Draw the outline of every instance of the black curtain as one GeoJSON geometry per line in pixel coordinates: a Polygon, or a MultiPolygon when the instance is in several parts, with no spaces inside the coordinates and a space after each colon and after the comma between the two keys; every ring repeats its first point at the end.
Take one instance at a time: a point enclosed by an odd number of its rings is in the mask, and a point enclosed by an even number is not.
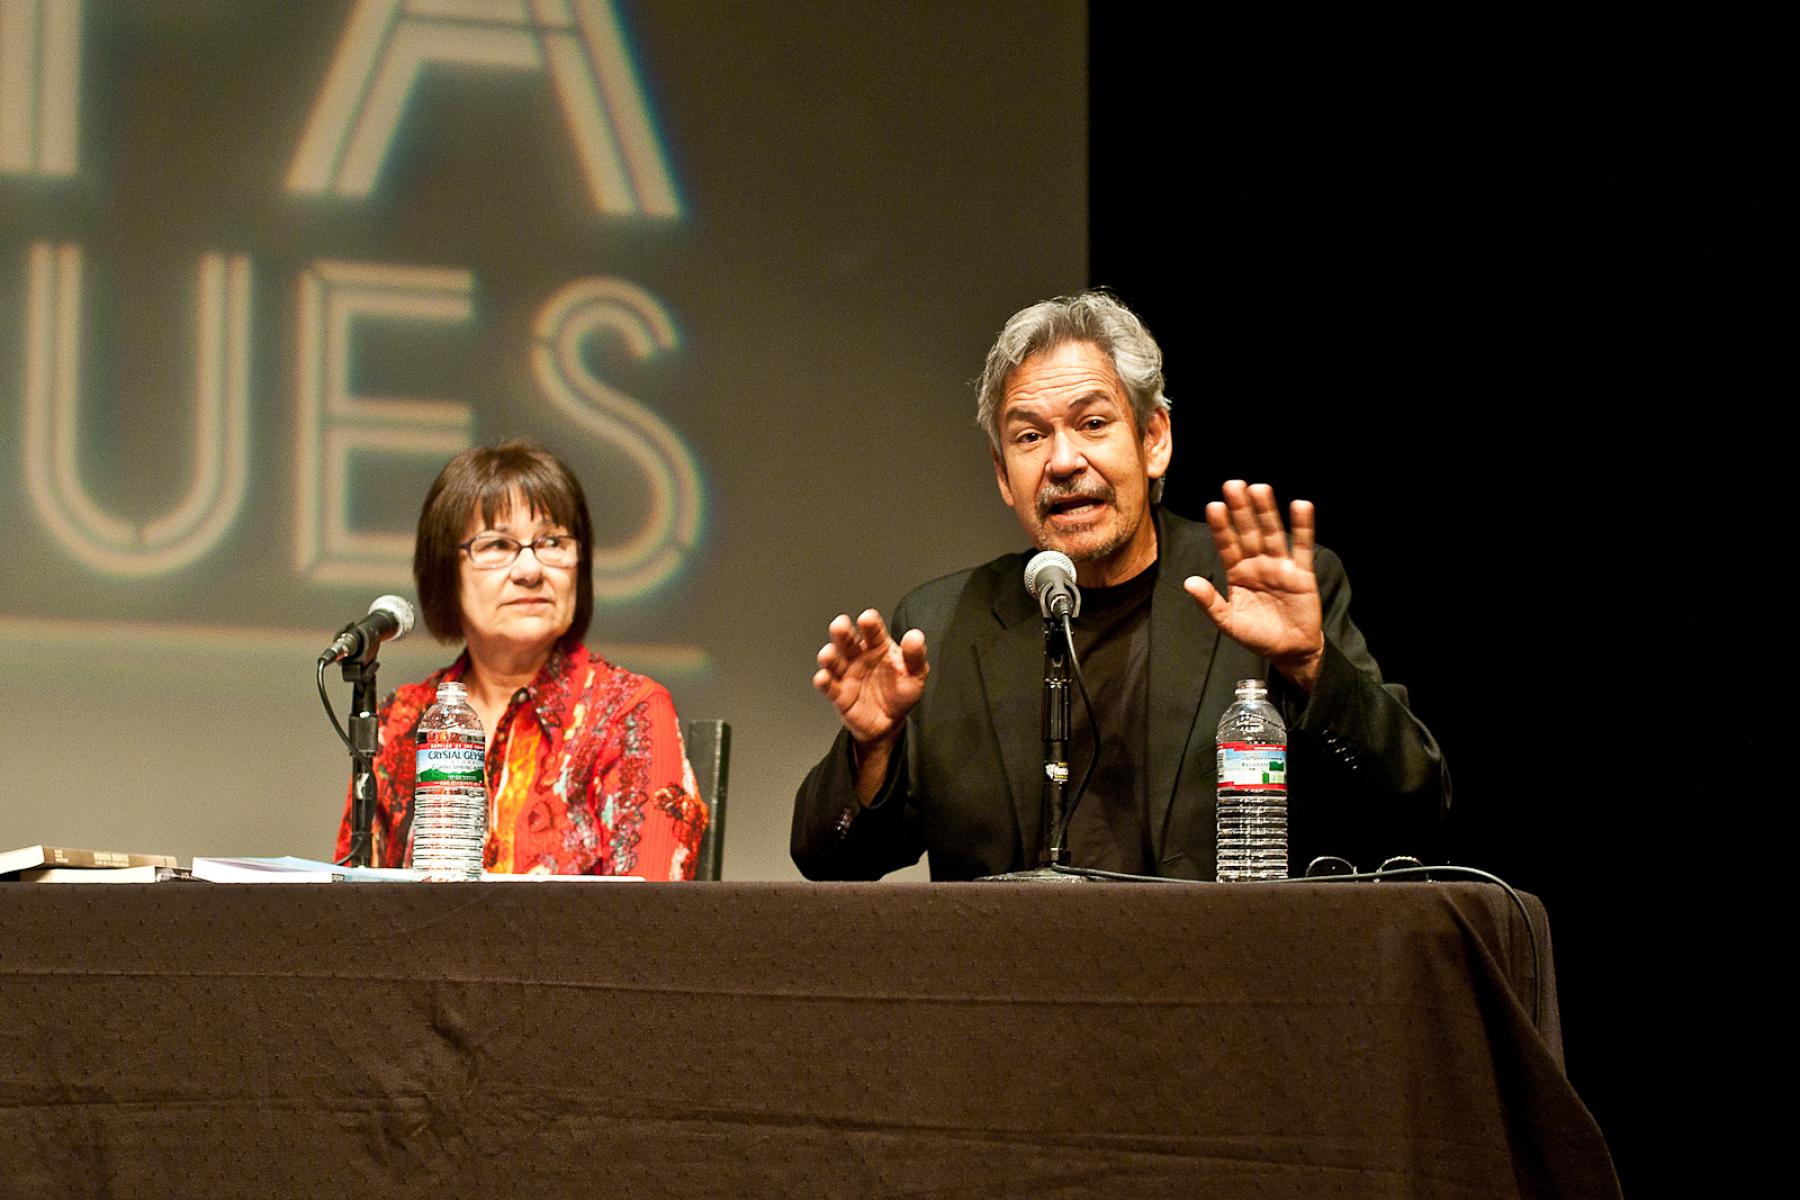
{"type": "Polygon", "coordinates": [[[1777,210],[1794,211],[1777,173],[1775,74],[1756,31],[1491,29],[1358,24],[1251,28],[1095,7],[1091,20],[1090,281],[1114,290],[1143,316],[1164,346],[1177,443],[1166,503],[1196,517],[1227,477],[1259,479],[1318,504],[1321,541],[1343,554],[1355,592],[1353,612],[1388,676],[1405,683],[1450,757],[1455,812],[1434,855],[1492,870],[1545,898],[1554,931],[1571,1078],[1608,1135],[1628,1195],[1711,1119],[1682,1081],[1705,1069],[1735,1022],[1718,1020],[1734,967],[1735,888],[1766,857],[1751,853],[1776,796],[1762,791],[1787,623],[1785,508],[1770,497],[1792,437],[1782,434],[1793,372],[1778,369],[1777,210]]]}

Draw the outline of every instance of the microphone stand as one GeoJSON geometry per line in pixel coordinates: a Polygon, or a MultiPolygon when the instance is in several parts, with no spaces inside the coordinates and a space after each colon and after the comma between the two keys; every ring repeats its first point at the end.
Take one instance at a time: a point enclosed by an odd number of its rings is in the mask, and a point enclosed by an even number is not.
{"type": "Polygon", "coordinates": [[[1061,616],[1044,617],[1045,649],[1041,727],[1044,745],[1044,761],[1038,866],[1032,869],[980,877],[980,881],[1081,883],[1097,881],[1091,877],[1055,869],[1070,864],[1071,856],[1067,844],[1066,790],[1069,773],[1067,758],[1071,723],[1071,660],[1068,640],[1061,616]]]}
{"type": "Polygon", "coordinates": [[[374,866],[372,828],[376,805],[376,784],[373,765],[379,742],[376,681],[379,666],[376,656],[380,641],[371,637],[362,655],[342,662],[342,678],[353,685],[351,711],[347,723],[352,767],[351,784],[351,825],[350,846],[346,864],[353,867],[374,866]]]}
{"type": "Polygon", "coordinates": [[[1068,775],[1068,743],[1071,730],[1071,681],[1068,645],[1057,617],[1046,617],[1044,623],[1045,650],[1041,724],[1044,747],[1044,773],[1041,810],[1039,867],[1045,869],[1058,865],[1069,865],[1071,858],[1064,840],[1066,836],[1065,804],[1068,775]]]}

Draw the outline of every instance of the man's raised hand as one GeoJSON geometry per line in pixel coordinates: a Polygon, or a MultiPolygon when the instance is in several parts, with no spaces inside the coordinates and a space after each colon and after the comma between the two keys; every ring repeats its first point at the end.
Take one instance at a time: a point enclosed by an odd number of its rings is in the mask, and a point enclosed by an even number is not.
{"type": "Polygon", "coordinates": [[[820,650],[813,686],[832,702],[857,747],[858,790],[865,802],[873,799],[885,774],[889,757],[908,715],[919,700],[929,669],[923,632],[910,630],[897,642],[891,638],[879,612],[869,608],[853,622],[842,613],[829,624],[830,639],[820,650]]]}
{"type": "Polygon", "coordinates": [[[897,738],[903,722],[920,697],[928,670],[924,633],[910,630],[898,643],[892,639],[878,611],[869,608],[853,622],[842,613],[829,624],[830,639],[818,653],[819,669],[813,677],[813,686],[833,702],[845,726],[860,746],[897,738]]]}
{"type": "Polygon", "coordinates": [[[1323,656],[1322,610],[1314,568],[1314,507],[1309,501],[1293,501],[1290,510],[1292,538],[1283,528],[1273,489],[1265,484],[1249,485],[1234,479],[1223,486],[1224,502],[1210,502],[1205,513],[1227,576],[1228,594],[1222,597],[1208,580],[1198,576],[1188,578],[1183,586],[1225,634],[1273,664],[1278,670],[1309,693],[1315,683],[1323,656]]]}

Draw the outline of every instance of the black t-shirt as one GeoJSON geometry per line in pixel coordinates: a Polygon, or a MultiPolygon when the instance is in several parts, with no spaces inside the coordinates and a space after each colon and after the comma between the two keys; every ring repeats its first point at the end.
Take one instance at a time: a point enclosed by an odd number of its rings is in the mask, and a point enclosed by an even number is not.
{"type": "Polygon", "coordinates": [[[1155,563],[1137,576],[1115,587],[1082,589],[1080,615],[1073,623],[1075,646],[1100,728],[1098,760],[1093,760],[1095,737],[1078,692],[1072,699],[1068,796],[1073,799],[1091,760],[1094,764],[1092,776],[1069,825],[1068,841],[1073,865],[1140,874],[1153,874],[1147,799],[1147,721],[1151,599],[1158,572],[1155,563]]]}

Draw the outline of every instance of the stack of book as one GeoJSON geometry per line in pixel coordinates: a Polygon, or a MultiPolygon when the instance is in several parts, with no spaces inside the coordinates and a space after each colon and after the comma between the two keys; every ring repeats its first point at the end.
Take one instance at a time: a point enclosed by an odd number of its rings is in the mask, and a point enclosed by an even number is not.
{"type": "Polygon", "coordinates": [[[174,856],[36,845],[0,852],[0,879],[16,879],[22,882],[58,883],[148,883],[189,877],[189,872],[177,867],[174,856]]]}

